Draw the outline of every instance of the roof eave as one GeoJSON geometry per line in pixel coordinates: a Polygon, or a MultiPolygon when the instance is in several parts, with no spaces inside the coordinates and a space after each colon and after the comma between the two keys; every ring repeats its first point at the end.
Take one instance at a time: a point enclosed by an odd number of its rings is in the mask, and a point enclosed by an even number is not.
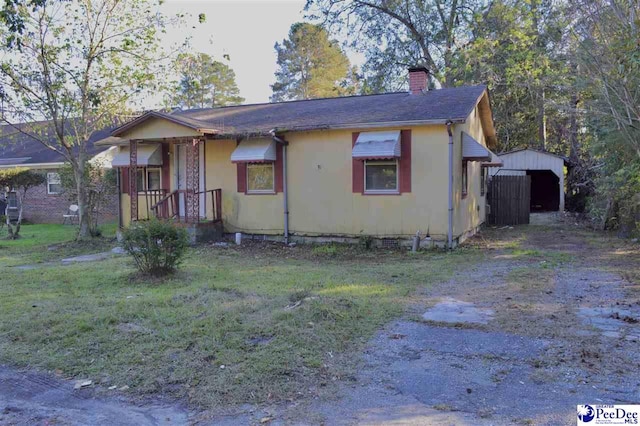
{"type": "MultiPolygon", "coordinates": [[[[329,130],[371,129],[380,128],[391,128],[408,127],[424,125],[445,125],[449,122],[456,124],[460,124],[466,122],[466,118],[453,118],[429,120],[396,121],[384,122],[369,122],[353,123],[338,125],[325,125],[293,127],[286,128],[282,127],[277,127],[273,129],[277,134],[314,131],[329,130]]],[[[236,132],[224,133],[220,132],[213,135],[213,139],[243,138],[258,137],[272,137],[271,131],[259,131],[236,132]]]]}
{"type": "Polygon", "coordinates": [[[569,158],[565,156],[560,155],[546,151],[534,149],[527,147],[523,148],[519,148],[509,151],[498,154],[499,156],[513,154],[519,152],[526,151],[530,151],[555,157],[561,159],[566,163],[564,164],[570,164],[571,162],[569,158]]]}
{"type": "Polygon", "coordinates": [[[66,164],[63,162],[50,162],[48,163],[28,163],[12,164],[0,165],[0,169],[24,168],[29,169],[37,169],[58,168],[66,164]]]}
{"type": "Polygon", "coordinates": [[[185,121],[174,115],[161,113],[154,111],[149,111],[115,129],[111,132],[111,136],[115,137],[119,137],[128,131],[151,118],[163,119],[188,128],[202,134],[214,134],[220,131],[219,130],[212,128],[196,126],[189,122],[185,121]]]}
{"type": "Polygon", "coordinates": [[[490,148],[495,148],[497,145],[497,137],[494,122],[493,112],[491,106],[489,90],[485,87],[484,89],[477,99],[474,105],[470,110],[468,116],[472,113],[474,108],[480,108],[482,102],[484,101],[486,105],[487,111],[481,112],[480,116],[485,137],[487,144],[490,148]]]}

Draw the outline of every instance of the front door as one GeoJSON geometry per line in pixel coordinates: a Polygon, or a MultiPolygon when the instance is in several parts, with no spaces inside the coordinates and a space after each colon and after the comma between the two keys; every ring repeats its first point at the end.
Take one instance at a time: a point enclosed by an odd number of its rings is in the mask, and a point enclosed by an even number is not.
{"type": "MultiPolygon", "coordinates": [[[[184,144],[180,144],[175,146],[174,166],[175,174],[175,190],[186,190],[186,148],[184,144]]],[[[178,198],[179,202],[179,214],[180,218],[185,218],[185,198],[184,193],[181,193],[178,198]]]]}

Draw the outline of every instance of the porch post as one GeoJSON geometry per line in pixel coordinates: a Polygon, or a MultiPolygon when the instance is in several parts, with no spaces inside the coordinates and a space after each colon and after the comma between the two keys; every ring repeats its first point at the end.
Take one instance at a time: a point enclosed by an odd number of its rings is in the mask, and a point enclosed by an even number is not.
{"type": "Polygon", "coordinates": [[[200,213],[199,202],[201,197],[197,194],[199,191],[199,162],[199,145],[201,141],[198,139],[193,139],[191,142],[186,144],[186,192],[185,196],[186,200],[185,204],[186,216],[186,220],[192,223],[196,223],[199,221],[200,213]]]}
{"type": "Polygon", "coordinates": [[[130,140],[130,149],[129,184],[130,206],[130,221],[138,221],[138,199],[137,176],[137,140],[130,140]]]}

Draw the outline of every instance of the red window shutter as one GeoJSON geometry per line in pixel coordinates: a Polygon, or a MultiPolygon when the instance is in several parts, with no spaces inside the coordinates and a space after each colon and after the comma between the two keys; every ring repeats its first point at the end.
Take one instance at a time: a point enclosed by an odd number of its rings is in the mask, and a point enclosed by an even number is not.
{"type": "Polygon", "coordinates": [[[246,193],[246,163],[237,163],[237,192],[244,193],[246,193]]]}
{"type": "MultiPolygon", "coordinates": [[[[246,163],[239,162],[241,163],[236,163],[237,171],[237,192],[242,193],[246,193],[247,188],[246,163]]],[[[237,145],[239,145],[242,140],[237,140],[237,145]]]]}
{"type": "Polygon", "coordinates": [[[119,170],[120,175],[121,193],[128,194],[129,192],[129,168],[127,167],[120,167],[119,170]]]}
{"type": "Polygon", "coordinates": [[[411,192],[411,130],[401,130],[401,156],[399,162],[399,189],[401,193],[407,193],[411,192]]]}
{"type": "Polygon", "coordinates": [[[274,168],[275,190],[276,193],[283,192],[283,181],[284,183],[283,174],[283,145],[280,143],[276,143],[276,160],[274,164],[274,168]]]}
{"type": "MultiPolygon", "coordinates": [[[[352,159],[352,193],[364,193],[364,161],[356,159],[352,159]]],[[[352,135],[352,148],[356,142],[360,132],[354,132],[352,135]]]]}
{"type": "Polygon", "coordinates": [[[170,163],[169,148],[169,144],[163,142],[162,147],[162,168],[161,189],[165,189],[170,192],[171,185],[170,180],[170,163]]]}

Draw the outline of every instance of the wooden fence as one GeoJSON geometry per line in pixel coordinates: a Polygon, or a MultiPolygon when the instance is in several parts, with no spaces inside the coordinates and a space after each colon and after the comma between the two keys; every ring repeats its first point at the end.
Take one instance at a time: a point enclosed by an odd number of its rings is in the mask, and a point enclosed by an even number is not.
{"type": "Polygon", "coordinates": [[[488,224],[493,225],[510,225],[529,224],[530,214],[531,180],[531,176],[502,176],[498,175],[492,177],[488,184],[488,199],[490,207],[490,213],[488,217],[488,224]]]}

